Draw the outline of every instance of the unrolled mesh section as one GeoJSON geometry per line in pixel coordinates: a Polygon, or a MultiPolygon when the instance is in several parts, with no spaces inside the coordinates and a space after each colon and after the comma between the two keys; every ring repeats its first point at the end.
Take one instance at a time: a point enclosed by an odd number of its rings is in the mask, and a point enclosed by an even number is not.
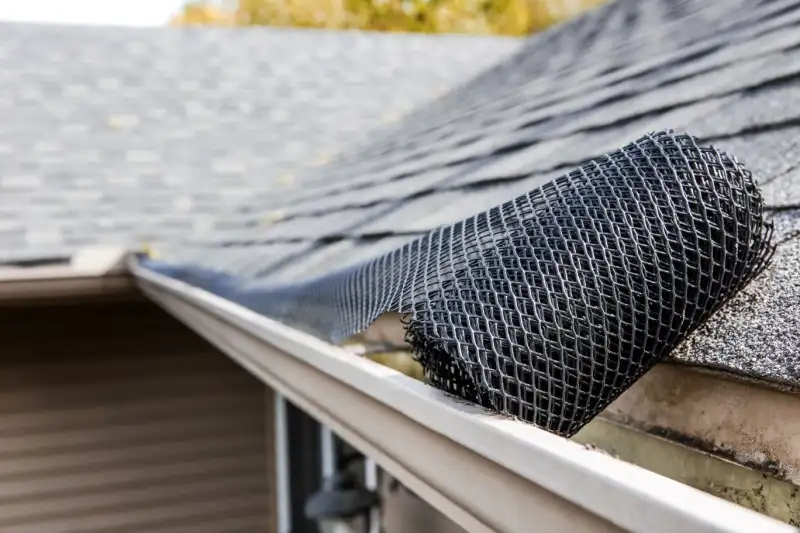
{"type": "Polygon", "coordinates": [[[561,435],[571,436],[666,354],[764,267],[771,253],[771,226],[764,221],[762,197],[749,172],[736,160],[687,136],[663,131],[646,136],[507,203],[456,224],[441,228],[385,256],[331,275],[290,286],[235,282],[185,267],[170,271],[274,318],[335,341],[357,333],[386,311],[399,311],[407,316],[407,339],[433,385],[462,398],[561,435]]]}

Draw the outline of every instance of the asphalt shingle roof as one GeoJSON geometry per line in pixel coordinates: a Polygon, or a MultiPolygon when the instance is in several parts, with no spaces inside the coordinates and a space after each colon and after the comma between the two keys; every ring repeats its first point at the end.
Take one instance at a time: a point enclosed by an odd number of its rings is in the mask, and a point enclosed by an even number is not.
{"type": "Polygon", "coordinates": [[[771,267],[701,326],[699,330],[672,354],[678,361],[714,368],[727,369],[747,376],[766,379],[787,387],[797,389],[800,378],[800,210],[775,214],[774,219],[779,246],[771,267]]]}
{"type": "Polygon", "coordinates": [[[97,243],[120,243],[135,246],[203,233],[229,205],[273,195],[295,183],[302,168],[320,165],[344,148],[365,142],[374,130],[396,121],[415,107],[435,98],[515,49],[520,42],[513,39],[265,29],[158,29],[79,27],[0,23],[0,252],[0,263],[69,255],[81,246],[97,243]]]}
{"type": "MultiPolygon", "coordinates": [[[[800,0],[706,2],[702,0],[617,0],[573,21],[529,38],[513,53],[514,41],[386,36],[399,49],[404,39],[443,49],[442,57],[422,51],[419,62],[468,63],[446,80],[466,79],[473,55],[480,52],[485,65],[494,56],[499,63],[450,92],[425,104],[325,165],[298,173],[295,187],[276,188],[275,165],[256,163],[289,142],[284,130],[272,130],[251,115],[226,114],[225,129],[182,140],[171,163],[144,161],[154,173],[145,175],[130,225],[185,224],[190,215],[165,205],[191,190],[193,205],[214,213],[200,231],[188,232],[164,248],[166,257],[227,271],[247,278],[287,281],[328,272],[380,255],[442,224],[451,223],[523,193],[646,132],[667,128],[685,131],[734,155],[749,166],[762,186],[781,241],[772,266],[673,354],[674,359],[800,389],[800,236],[800,106],[800,0]],[[223,147],[236,154],[250,153],[247,168],[229,180],[209,171],[214,160],[208,154],[223,147]],[[173,188],[160,205],[154,195],[182,164],[206,169],[202,177],[192,177],[198,190],[173,188]],[[233,182],[242,195],[223,192],[233,182]],[[278,136],[276,141],[257,140],[258,134],[278,136]]],[[[270,32],[171,34],[165,31],[156,40],[256,40],[270,32]]],[[[208,94],[221,107],[241,104],[240,94],[221,92],[211,84],[208,94]]],[[[202,129],[203,120],[181,113],[161,126],[202,129]]],[[[43,190],[41,172],[13,174],[23,189],[43,190]]],[[[332,140],[343,134],[341,122],[322,124],[310,121],[301,126],[328,132],[332,140]]],[[[154,150],[153,144],[136,144],[131,137],[114,146],[140,151],[137,162],[154,150]]],[[[88,150],[99,151],[109,130],[82,139],[88,150]]],[[[386,86],[402,93],[403,76],[390,76],[386,86]]],[[[52,209],[75,210],[75,203],[53,198],[52,209]]],[[[0,208],[19,213],[20,205],[3,202],[0,208]]],[[[285,33],[300,41],[314,33],[285,33]]],[[[75,168],[116,169],[113,164],[75,168]]],[[[191,80],[214,78],[214,74],[197,74],[191,80]]],[[[326,34],[333,48],[338,34],[326,34]]],[[[238,59],[240,68],[248,69],[248,60],[238,59]]],[[[186,95],[171,100],[180,106],[186,95]]],[[[320,77],[311,71],[308,83],[320,77]]],[[[253,84],[260,74],[251,69],[253,84]]],[[[342,40],[362,38],[341,34],[342,40]]],[[[336,61],[331,77],[343,63],[336,61]]],[[[358,75],[367,77],[368,65],[358,75]]]]}

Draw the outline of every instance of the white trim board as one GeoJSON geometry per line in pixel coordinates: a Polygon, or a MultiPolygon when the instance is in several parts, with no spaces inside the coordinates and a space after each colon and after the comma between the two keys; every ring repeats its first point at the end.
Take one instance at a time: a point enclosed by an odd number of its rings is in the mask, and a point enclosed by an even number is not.
{"type": "Polygon", "coordinates": [[[336,432],[438,510],[470,532],[528,533],[532,531],[561,532],[722,533],[763,533],[798,532],[796,528],[523,423],[513,421],[458,402],[431,387],[182,282],[159,275],[133,264],[132,270],[144,292],[269,385],[336,432]]]}
{"type": "Polygon", "coordinates": [[[70,301],[86,299],[136,297],[135,286],[126,267],[128,255],[124,248],[101,246],[80,249],[68,260],[58,264],[20,267],[0,264],[0,305],[18,305],[22,303],[52,303],[56,301],[70,301]]]}

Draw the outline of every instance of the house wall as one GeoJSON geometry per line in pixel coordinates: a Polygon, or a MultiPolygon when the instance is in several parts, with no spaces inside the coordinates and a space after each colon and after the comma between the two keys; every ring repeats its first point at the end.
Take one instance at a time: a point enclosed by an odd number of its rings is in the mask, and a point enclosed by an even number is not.
{"type": "Polygon", "coordinates": [[[273,497],[268,480],[272,469],[271,395],[262,384],[153,304],[50,306],[0,309],[0,532],[27,533],[134,533],[207,533],[274,531],[273,497]]]}
{"type": "Polygon", "coordinates": [[[466,531],[443,514],[402,486],[392,488],[392,481],[390,476],[383,474],[381,478],[380,491],[382,502],[382,533],[467,533],[466,531]]]}

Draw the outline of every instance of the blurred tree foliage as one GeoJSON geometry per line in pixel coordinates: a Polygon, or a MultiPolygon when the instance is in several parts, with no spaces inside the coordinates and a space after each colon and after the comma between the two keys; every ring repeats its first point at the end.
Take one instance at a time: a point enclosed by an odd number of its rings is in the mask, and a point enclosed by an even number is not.
{"type": "Polygon", "coordinates": [[[213,0],[189,2],[170,22],[174,25],[234,25],[238,26],[261,25],[318,28],[353,29],[413,32],[524,35],[544,28],[555,22],[562,21],[599,4],[605,0],[236,0],[220,3],[213,0]]]}
{"type": "Polygon", "coordinates": [[[225,10],[215,7],[212,3],[208,3],[200,1],[193,1],[185,4],[180,12],[173,16],[170,22],[171,25],[182,26],[226,25],[230,22],[230,16],[225,10]]]}

